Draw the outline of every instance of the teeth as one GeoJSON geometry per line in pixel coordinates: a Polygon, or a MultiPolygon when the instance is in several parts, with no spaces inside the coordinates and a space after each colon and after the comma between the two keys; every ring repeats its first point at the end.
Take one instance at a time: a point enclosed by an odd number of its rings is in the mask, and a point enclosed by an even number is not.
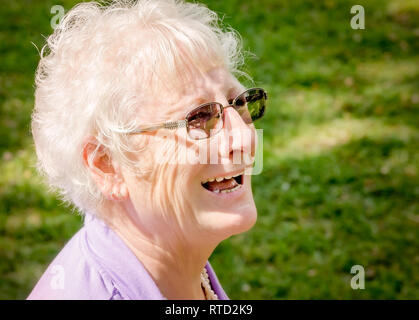
{"type": "Polygon", "coordinates": [[[215,178],[211,178],[206,180],[202,182],[204,184],[208,182],[213,182],[215,181],[220,182],[225,179],[228,180],[232,178],[237,177],[241,175],[243,175],[244,172],[240,172],[242,173],[239,173],[233,176],[219,177],[215,178]]]}
{"type": "Polygon", "coordinates": [[[232,192],[242,187],[240,186],[242,185],[237,185],[237,186],[231,189],[230,192],[232,192]]]}
{"type": "Polygon", "coordinates": [[[235,191],[241,187],[241,185],[239,185],[231,189],[227,190],[220,190],[222,191],[217,190],[215,191],[219,191],[221,193],[229,193],[235,191]]]}

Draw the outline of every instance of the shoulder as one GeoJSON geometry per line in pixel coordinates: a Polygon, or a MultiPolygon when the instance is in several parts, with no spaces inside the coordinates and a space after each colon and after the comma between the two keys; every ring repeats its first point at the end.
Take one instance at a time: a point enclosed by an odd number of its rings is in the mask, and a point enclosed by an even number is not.
{"type": "Polygon", "coordinates": [[[65,299],[63,300],[78,299],[82,300],[89,299],[105,300],[112,299],[124,299],[119,291],[115,286],[113,281],[107,274],[91,261],[84,245],[85,231],[85,226],[75,234],[60,252],[48,267],[30,294],[27,299],[34,300],[65,299]]]}

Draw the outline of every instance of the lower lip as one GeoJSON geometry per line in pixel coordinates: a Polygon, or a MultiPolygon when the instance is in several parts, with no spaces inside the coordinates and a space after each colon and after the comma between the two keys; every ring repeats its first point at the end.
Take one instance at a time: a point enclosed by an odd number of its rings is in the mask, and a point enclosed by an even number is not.
{"type": "Polygon", "coordinates": [[[213,196],[218,199],[222,199],[227,200],[234,199],[240,197],[244,192],[245,183],[244,174],[242,178],[242,183],[240,188],[232,192],[224,193],[220,193],[222,192],[217,193],[210,191],[202,186],[201,184],[201,186],[203,189],[213,196]]]}

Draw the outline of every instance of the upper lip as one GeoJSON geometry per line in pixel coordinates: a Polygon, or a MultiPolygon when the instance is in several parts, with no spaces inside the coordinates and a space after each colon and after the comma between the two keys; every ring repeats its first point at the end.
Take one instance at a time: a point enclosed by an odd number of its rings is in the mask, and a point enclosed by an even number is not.
{"type": "Polygon", "coordinates": [[[205,179],[200,183],[204,184],[210,181],[210,180],[212,181],[218,178],[233,177],[235,177],[244,174],[245,169],[241,169],[239,170],[230,172],[221,174],[218,174],[208,178],[205,179]]]}

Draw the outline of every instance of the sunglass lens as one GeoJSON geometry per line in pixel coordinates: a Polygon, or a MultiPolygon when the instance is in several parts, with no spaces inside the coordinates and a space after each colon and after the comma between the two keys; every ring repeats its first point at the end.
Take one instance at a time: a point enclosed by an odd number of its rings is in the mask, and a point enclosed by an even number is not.
{"type": "Polygon", "coordinates": [[[188,133],[191,138],[196,140],[203,139],[210,137],[210,135],[217,133],[223,126],[222,119],[222,108],[221,104],[217,103],[208,103],[198,108],[193,110],[189,113],[187,117],[188,127],[188,133]]]}
{"type": "Polygon", "coordinates": [[[262,117],[265,111],[266,105],[266,95],[265,91],[261,89],[256,88],[254,89],[250,89],[246,91],[240,95],[235,99],[235,108],[241,116],[245,122],[245,123],[249,124],[258,119],[262,117]]]}

